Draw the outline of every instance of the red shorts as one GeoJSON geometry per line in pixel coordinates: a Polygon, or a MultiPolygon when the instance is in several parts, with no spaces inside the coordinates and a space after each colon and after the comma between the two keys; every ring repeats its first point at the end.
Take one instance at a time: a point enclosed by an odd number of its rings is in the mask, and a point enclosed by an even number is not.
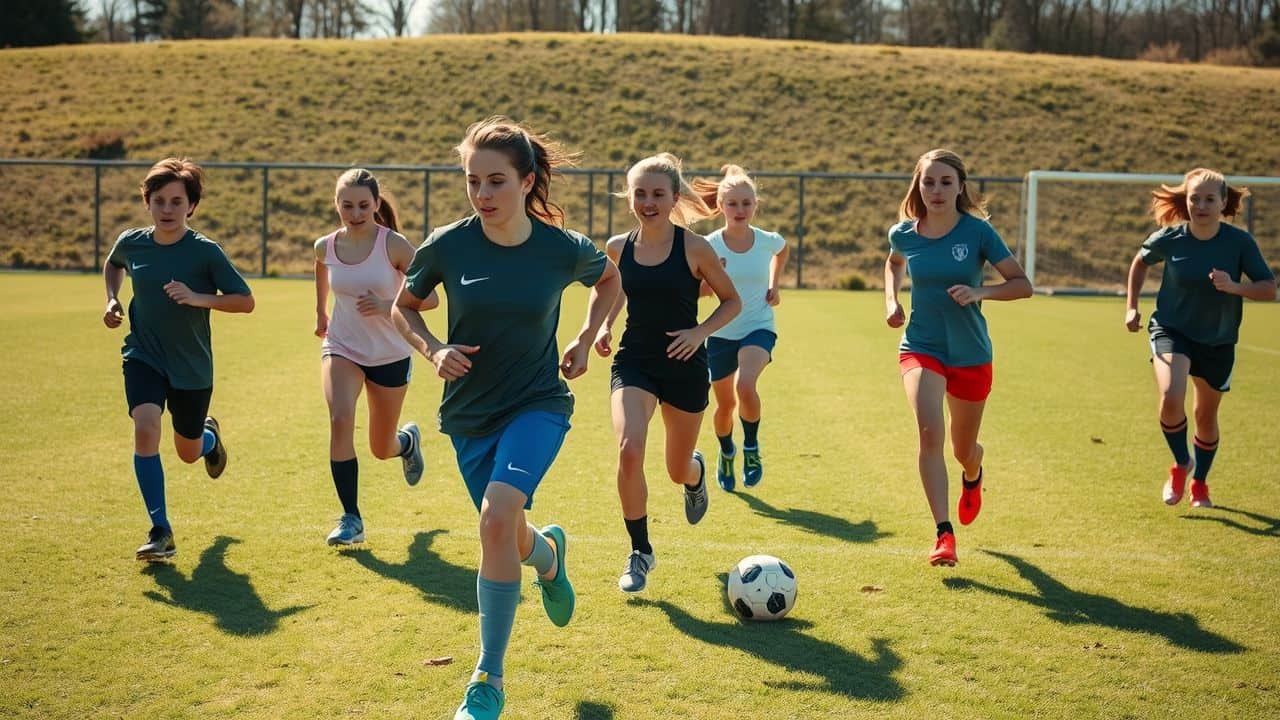
{"type": "Polygon", "coordinates": [[[917,368],[928,370],[944,377],[946,381],[946,392],[961,400],[977,402],[986,400],[990,393],[993,381],[993,367],[991,363],[976,366],[956,367],[948,367],[932,356],[920,353],[905,352],[898,355],[901,374],[917,368]]]}

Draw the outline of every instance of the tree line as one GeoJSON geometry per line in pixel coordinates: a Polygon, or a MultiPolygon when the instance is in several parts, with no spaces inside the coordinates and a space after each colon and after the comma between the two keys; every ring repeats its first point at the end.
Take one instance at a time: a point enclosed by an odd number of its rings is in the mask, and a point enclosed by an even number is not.
{"type": "Polygon", "coordinates": [[[8,0],[10,21],[0,33],[0,47],[87,41],[132,42],[161,39],[246,37],[336,38],[431,33],[470,33],[543,31],[608,33],[645,32],[762,37],[845,43],[865,43],[974,48],[1176,61],[1201,61],[1280,66],[1280,0],[8,0]],[[419,2],[427,19],[412,26],[419,2]]]}

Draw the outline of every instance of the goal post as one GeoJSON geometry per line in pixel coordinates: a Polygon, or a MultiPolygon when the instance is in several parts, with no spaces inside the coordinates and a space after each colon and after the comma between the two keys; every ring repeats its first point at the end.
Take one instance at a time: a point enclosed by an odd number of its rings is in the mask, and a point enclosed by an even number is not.
{"type": "MultiPolygon", "coordinates": [[[[1042,183],[1088,183],[1125,184],[1153,189],[1161,184],[1176,185],[1181,183],[1184,176],[1171,174],[1145,174],[1034,170],[1024,176],[1022,188],[1022,201],[1023,211],[1021,219],[1023,246],[1023,265],[1029,279],[1036,283],[1038,242],[1042,240],[1040,223],[1038,219],[1042,198],[1042,183]]],[[[1266,187],[1270,190],[1280,190],[1280,176],[1243,176],[1229,175],[1226,180],[1230,185],[1257,188],[1266,187]]],[[[1246,199],[1246,206],[1242,210],[1241,220],[1253,231],[1252,197],[1246,199]]],[[[1262,238],[1258,238],[1260,245],[1267,245],[1262,238]]],[[[1279,229],[1270,227],[1271,232],[1279,229]]]]}

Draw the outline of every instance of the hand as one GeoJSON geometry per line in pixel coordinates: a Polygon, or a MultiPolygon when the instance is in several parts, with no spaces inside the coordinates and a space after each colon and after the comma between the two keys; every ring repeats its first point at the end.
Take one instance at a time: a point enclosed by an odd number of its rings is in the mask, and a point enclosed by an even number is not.
{"type": "Polygon", "coordinates": [[[566,346],[560,365],[560,370],[566,379],[574,379],[585,373],[587,369],[590,345],[586,344],[580,338],[576,338],[566,346]]]}
{"type": "Polygon", "coordinates": [[[1141,323],[1141,314],[1137,308],[1131,308],[1126,311],[1124,322],[1125,326],[1129,332],[1136,332],[1139,330],[1141,323]]]}
{"type": "Polygon", "coordinates": [[[114,328],[118,327],[122,324],[123,312],[121,304],[117,298],[110,298],[107,302],[103,317],[104,325],[109,328],[114,328]]]}
{"type": "Polygon", "coordinates": [[[372,291],[367,291],[358,296],[356,304],[357,309],[362,315],[367,316],[384,315],[389,316],[392,305],[392,300],[384,300],[372,291]]]}
{"type": "Polygon", "coordinates": [[[769,306],[777,306],[780,302],[780,288],[772,287],[766,291],[766,301],[769,306]]]}
{"type": "Polygon", "coordinates": [[[697,327],[665,333],[675,339],[667,346],[667,354],[669,358],[686,361],[701,347],[705,338],[697,327]]]}
{"type": "Polygon", "coordinates": [[[314,331],[315,337],[323,338],[327,335],[328,319],[326,314],[322,313],[317,313],[316,326],[314,331]]]}
{"type": "Polygon", "coordinates": [[[1209,277],[1214,286],[1218,291],[1230,294],[1238,294],[1239,284],[1232,280],[1230,276],[1227,272],[1217,269],[1213,269],[1209,277]]]}
{"type": "Polygon", "coordinates": [[[981,289],[963,285],[954,285],[948,289],[948,293],[957,304],[964,306],[982,300],[982,294],[981,289]]]}
{"type": "Polygon", "coordinates": [[[597,334],[593,345],[598,355],[602,357],[608,357],[612,352],[611,342],[612,336],[610,327],[602,326],[597,334]]]}
{"type": "Polygon", "coordinates": [[[200,294],[194,292],[183,282],[172,279],[162,287],[170,299],[179,304],[186,305],[196,305],[195,300],[200,294]]]}
{"type": "Polygon", "coordinates": [[[901,328],[905,323],[906,319],[905,312],[900,303],[895,300],[887,305],[886,323],[892,328],[901,328]]]}
{"type": "Polygon", "coordinates": [[[467,356],[473,354],[479,350],[479,346],[474,346],[455,344],[441,345],[428,357],[436,368],[438,376],[448,381],[457,380],[471,370],[472,363],[467,356]]]}

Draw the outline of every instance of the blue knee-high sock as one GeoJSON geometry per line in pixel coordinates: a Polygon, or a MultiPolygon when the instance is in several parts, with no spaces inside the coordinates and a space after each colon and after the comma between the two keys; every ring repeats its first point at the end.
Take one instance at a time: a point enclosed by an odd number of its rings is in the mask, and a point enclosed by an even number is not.
{"type": "Polygon", "coordinates": [[[1191,457],[1187,447],[1187,420],[1185,416],[1182,420],[1172,425],[1167,425],[1161,420],[1162,431],[1177,464],[1184,467],[1190,463],[1191,457]]]}
{"type": "Polygon", "coordinates": [[[1207,476],[1211,468],[1219,443],[1219,438],[1209,443],[1198,437],[1194,437],[1195,457],[1196,463],[1193,478],[1202,482],[1207,482],[1207,476]]]}
{"type": "Polygon", "coordinates": [[[520,596],[520,582],[496,582],[477,576],[477,596],[479,609],[481,650],[476,670],[500,678],[504,675],[503,662],[509,641],[520,596]]]}
{"type": "Polygon", "coordinates": [[[758,448],[758,440],[757,436],[760,423],[760,420],[754,421],[748,421],[740,417],[740,421],[744,431],[744,439],[743,444],[744,448],[754,449],[758,448]]]}
{"type": "Polygon", "coordinates": [[[164,475],[163,469],[159,455],[147,456],[134,455],[134,466],[136,478],[153,526],[170,528],[166,508],[165,498],[164,475]]]}
{"type": "Polygon", "coordinates": [[[202,442],[203,442],[201,454],[202,457],[207,456],[216,444],[216,438],[212,430],[205,428],[202,435],[202,442]]]}

